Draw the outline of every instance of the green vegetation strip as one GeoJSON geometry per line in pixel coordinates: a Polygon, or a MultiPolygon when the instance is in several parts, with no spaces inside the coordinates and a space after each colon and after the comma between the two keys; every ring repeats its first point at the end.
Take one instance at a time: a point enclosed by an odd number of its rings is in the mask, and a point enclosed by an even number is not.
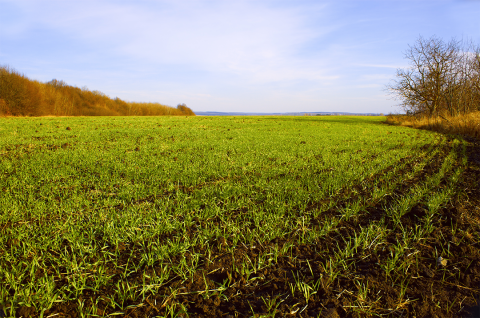
{"type": "MultiPolygon", "coordinates": [[[[261,294],[263,305],[252,305],[251,310],[274,314],[291,299],[301,299],[302,308],[323,291],[332,291],[340,279],[348,279],[355,290],[339,293],[345,300],[342,309],[363,314],[399,314],[414,300],[408,297],[409,269],[418,255],[417,244],[425,244],[437,227],[439,210],[458,193],[456,186],[466,166],[465,143],[430,132],[383,125],[383,118],[353,117],[194,117],[182,118],[160,117],[117,117],[113,118],[9,118],[0,120],[0,252],[0,302],[7,315],[16,316],[20,308],[33,308],[37,316],[58,312],[63,304],[82,316],[124,314],[150,305],[158,316],[189,314],[189,307],[177,299],[195,294],[207,299],[214,296],[225,302],[236,298],[227,291],[242,285],[245,291],[269,283],[263,272],[278,270],[291,273],[290,291],[274,295],[261,294]],[[357,275],[362,262],[370,259],[376,254],[378,276],[401,290],[394,308],[381,306],[381,294],[372,295],[373,287],[357,275]],[[316,246],[320,249],[309,259],[296,256],[299,246],[316,246]],[[212,282],[212,276],[226,272],[222,279],[212,282]],[[219,261],[231,266],[214,268],[219,261]]],[[[431,257],[450,256],[445,248],[431,257]]]]}

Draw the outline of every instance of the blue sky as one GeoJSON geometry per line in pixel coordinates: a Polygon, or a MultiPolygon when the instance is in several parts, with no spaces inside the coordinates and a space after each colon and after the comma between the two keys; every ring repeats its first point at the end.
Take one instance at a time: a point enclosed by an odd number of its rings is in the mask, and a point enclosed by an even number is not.
{"type": "Polygon", "coordinates": [[[281,112],[309,111],[394,112],[397,102],[386,94],[384,87],[394,77],[396,68],[407,67],[404,52],[420,35],[424,37],[436,36],[448,40],[454,37],[468,39],[480,44],[480,0],[382,0],[376,1],[352,0],[338,1],[270,0],[209,0],[134,0],[84,0],[80,1],[56,0],[0,0],[0,64],[9,66],[33,79],[47,81],[55,78],[79,87],[87,87],[127,101],[156,102],[173,106],[184,102],[195,111],[281,112]]]}

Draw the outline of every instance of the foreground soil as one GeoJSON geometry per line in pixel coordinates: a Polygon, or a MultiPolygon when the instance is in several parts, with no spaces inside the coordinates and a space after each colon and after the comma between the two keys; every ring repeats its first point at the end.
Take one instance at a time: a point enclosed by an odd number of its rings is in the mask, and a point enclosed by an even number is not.
{"type": "MultiPolygon", "coordinates": [[[[330,256],[329,252],[345,243],[342,238],[351,236],[355,230],[381,218],[384,213],[382,205],[368,207],[369,213],[339,224],[339,230],[312,245],[298,245],[298,233],[263,245],[238,247],[233,254],[225,250],[229,243],[229,238],[220,238],[214,248],[215,254],[208,259],[203,259],[192,279],[185,281],[175,278],[165,285],[157,297],[149,297],[140,303],[133,304],[119,316],[130,317],[144,317],[167,316],[173,308],[177,308],[171,316],[186,317],[363,317],[382,315],[394,317],[480,317],[477,301],[480,294],[480,243],[477,239],[480,228],[480,145],[472,140],[468,147],[468,166],[460,182],[458,195],[442,209],[435,221],[435,230],[427,239],[415,245],[413,250],[418,256],[417,261],[395,280],[385,276],[385,272],[379,264],[392,253],[388,246],[365,256],[357,255],[345,261],[354,265],[355,271],[345,271],[334,277],[330,276],[321,265],[330,256]],[[275,264],[253,274],[247,279],[234,270],[245,258],[253,260],[259,255],[274,246],[282,246],[293,243],[292,255],[279,257],[275,264]],[[307,297],[308,290],[295,292],[296,297],[291,296],[291,287],[300,276],[307,282],[318,282],[320,286],[317,293],[307,297]],[[433,251],[447,247],[451,254],[446,264],[439,263],[431,256],[433,251]],[[362,299],[358,293],[358,280],[368,286],[368,291],[362,299]],[[218,292],[219,286],[229,281],[228,288],[218,292]],[[457,226],[456,234],[452,234],[452,226],[457,226]],[[403,285],[402,278],[408,281],[408,286],[403,285]],[[181,313],[178,308],[184,308],[187,313],[181,313]],[[181,288],[177,293],[170,292],[181,288]]],[[[78,317],[79,301],[67,303],[58,303],[44,313],[43,317],[78,317]]],[[[104,316],[114,313],[101,296],[114,293],[107,289],[95,294],[85,294],[80,301],[85,300],[85,306],[95,298],[99,308],[95,315],[104,316]]],[[[419,205],[401,219],[405,225],[412,226],[424,214],[425,207],[419,205]]],[[[36,317],[40,314],[30,307],[20,307],[17,311],[17,317],[36,317]]],[[[402,239],[402,232],[395,232],[387,239],[393,243],[402,239]]],[[[325,212],[318,221],[334,216],[336,210],[325,212]]],[[[425,175],[438,168],[435,164],[425,169],[425,175]]],[[[135,248],[135,243],[121,248],[130,249],[135,248]]],[[[405,183],[403,190],[408,189],[410,185],[405,183]]],[[[191,252],[202,253],[201,249],[191,252]]],[[[182,257],[190,258],[188,253],[182,257]]],[[[191,234],[196,232],[192,227],[191,234]]]]}

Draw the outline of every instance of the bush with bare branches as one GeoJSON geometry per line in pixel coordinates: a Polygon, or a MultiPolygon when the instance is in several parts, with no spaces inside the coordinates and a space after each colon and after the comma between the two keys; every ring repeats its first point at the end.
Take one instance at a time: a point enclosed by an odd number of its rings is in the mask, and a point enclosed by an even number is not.
{"type": "Polygon", "coordinates": [[[176,108],[156,103],[145,103],[125,102],[118,98],[112,99],[98,91],[90,91],[86,87],[82,88],[67,85],[64,81],[55,80],[45,83],[31,80],[7,66],[0,66],[0,115],[7,116],[40,116],[44,115],[63,116],[160,116],[164,115],[177,116],[195,116],[194,112],[183,103],[176,108]]]}

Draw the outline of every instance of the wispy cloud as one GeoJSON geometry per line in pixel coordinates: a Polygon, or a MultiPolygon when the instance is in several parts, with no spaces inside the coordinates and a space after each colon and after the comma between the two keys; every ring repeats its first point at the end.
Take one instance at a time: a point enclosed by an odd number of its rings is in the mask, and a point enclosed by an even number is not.
{"type": "MultiPolygon", "coordinates": [[[[333,32],[334,28],[327,25],[323,28],[312,29],[308,25],[310,17],[303,7],[277,6],[275,2],[243,1],[228,2],[222,1],[163,1],[153,2],[141,1],[135,4],[112,1],[84,1],[80,2],[50,1],[20,1],[26,13],[26,20],[19,23],[23,31],[40,26],[62,33],[66,36],[82,42],[87,48],[96,46],[101,51],[108,55],[120,55],[125,58],[150,66],[175,65],[210,72],[231,73],[254,83],[287,80],[331,80],[337,77],[328,72],[328,60],[315,57],[308,59],[301,56],[301,50],[307,44],[333,32]],[[36,14],[39,10],[43,11],[41,15],[36,14]]],[[[321,13],[323,6],[316,6],[317,13],[321,13]]]]}
{"type": "Polygon", "coordinates": [[[409,66],[407,65],[400,65],[392,64],[394,65],[382,64],[358,64],[356,65],[361,67],[376,68],[381,68],[394,69],[405,68],[409,66]]]}

